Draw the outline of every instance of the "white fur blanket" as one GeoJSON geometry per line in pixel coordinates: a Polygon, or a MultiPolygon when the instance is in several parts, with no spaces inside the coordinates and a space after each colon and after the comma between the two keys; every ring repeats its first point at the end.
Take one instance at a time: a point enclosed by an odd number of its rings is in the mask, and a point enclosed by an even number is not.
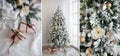
{"type": "Polygon", "coordinates": [[[25,33],[23,34],[27,36],[26,39],[23,40],[18,43],[15,44],[10,47],[9,52],[8,54],[8,48],[12,41],[8,35],[6,34],[8,34],[8,30],[1,30],[0,33],[0,56],[41,56],[41,49],[42,51],[41,46],[41,35],[40,34],[42,33],[32,34],[27,34],[25,33]]]}

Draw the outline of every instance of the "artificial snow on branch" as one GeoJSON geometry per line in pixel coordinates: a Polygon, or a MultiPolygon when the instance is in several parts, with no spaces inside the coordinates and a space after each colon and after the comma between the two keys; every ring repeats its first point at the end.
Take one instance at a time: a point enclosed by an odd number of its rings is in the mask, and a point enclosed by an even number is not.
{"type": "MultiPolygon", "coordinates": [[[[80,44],[81,42],[80,47],[80,52],[82,52],[86,54],[88,56],[118,56],[120,55],[118,51],[116,51],[120,49],[116,49],[120,44],[119,45],[120,41],[119,42],[120,38],[118,37],[120,26],[119,27],[120,23],[119,17],[120,18],[118,15],[120,15],[120,8],[119,4],[120,6],[120,1],[118,0],[81,0],[80,2],[82,3],[82,7],[79,9],[83,11],[84,12],[80,14],[82,14],[80,20],[80,44]]],[[[81,54],[81,56],[85,56],[83,55],[81,54]]]]}

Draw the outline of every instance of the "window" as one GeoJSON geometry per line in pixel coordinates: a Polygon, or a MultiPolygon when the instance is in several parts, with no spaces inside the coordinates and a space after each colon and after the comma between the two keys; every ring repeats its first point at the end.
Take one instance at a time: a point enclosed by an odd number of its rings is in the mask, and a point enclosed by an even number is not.
{"type": "Polygon", "coordinates": [[[70,36],[69,34],[70,38],[71,44],[77,47],[79,47],[79,6],[80,8],[79,4],[79,0],[70,0],[70,12],[69,25],[69,32],[70,36]]]}
{"type": "Polygon", "coordinates": [[[80,8],[79,4],[79,0],[60,0],[61,9],[62,7],[63,11],[62,9],[64,15],[66,19],[67,27],[69,35],[69,38],[71,43],[70,44],[75,46],[78,47],[79,47],[80,42],[79,41],[79,6],[80,8]]]}

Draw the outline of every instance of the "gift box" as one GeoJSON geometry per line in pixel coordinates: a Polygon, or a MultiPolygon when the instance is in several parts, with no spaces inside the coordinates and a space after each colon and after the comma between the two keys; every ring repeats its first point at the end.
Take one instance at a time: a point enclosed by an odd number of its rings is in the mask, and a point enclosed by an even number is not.
{"type": "Polygon", "coordinates": [[[30,21],[34,21],[33,22],[29,24],[24,21],[26,20],[22,20],[19,24],[19,29],[23,32],[30,33],[31,34],[36,33],[35,28],[35,24],[36,26],[35,22],[37,21],[32,20],[30,21]]]}
{"type": "MultiPolygon", "coordinates": [[[[26,38],[25,37],[20,30],[12,29],[9,33],[10,38],[13,40],[13,43],[17,43],[21,40],[26,38]]],[[[11,45],[12,45],[12,44],[11,43],[11,45]]]]}

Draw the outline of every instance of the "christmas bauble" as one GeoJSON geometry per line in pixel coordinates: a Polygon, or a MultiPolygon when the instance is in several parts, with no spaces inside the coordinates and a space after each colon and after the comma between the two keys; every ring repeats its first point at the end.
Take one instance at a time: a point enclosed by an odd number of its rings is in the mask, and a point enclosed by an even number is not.
{"type": "Polygon", "coordinates": [[[82,36],[80,36],[80,41],[81,43],[85,42],[85,38],[82,36]]]}
{"type": "Polygon", "coordinates": [[[86,51],[87,56],[93,56],[93,52],[92,48],[88,48],[86,51]]]}
{"type": "Polygon", "coordinates": [[[110,8],[111,7],[111,3],[109,2],[107,2],[106,5],[107,8],[110,8]]]}
{"type": "Polygon", "coordinates": [[[104,56],[107,56],[107,54],[108,53],[104,52],[104,56]]]}
{"type": "Polygon", "coordinates": [[[25,6],[25,7],[21,9],[21,11],[20,15],[23,16],[27,16],[28,15],[30,10],[29,11],[29,6],[25,6]]]}
{"type": "Polygon", "coordinates": [[[16,4],[17,6],[21,6],[23,4],[21,0],[17,0],[19,1],[16,1],[16,4]]]}

